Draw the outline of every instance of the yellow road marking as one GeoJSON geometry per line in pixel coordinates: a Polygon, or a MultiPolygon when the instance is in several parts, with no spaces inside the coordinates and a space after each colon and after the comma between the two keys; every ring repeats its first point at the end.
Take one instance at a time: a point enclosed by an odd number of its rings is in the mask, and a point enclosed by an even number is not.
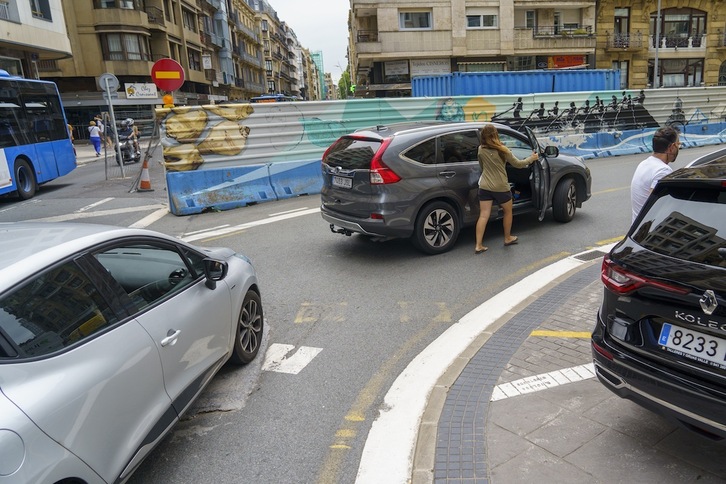
{"type": "Polygon", "coordinates": [[[597,195],[607,193],[621,191],[631,188],[629,186],[625,186],[623,187],[622,187],[607,189],[592,193],[594,194],[592,195],[597,195]]]}
{"type": "Polygon", "coordinates": [[[346,416],[341,427],[336,433],[336,437],[333,444],[329,446],[330,451],[326,457],[317,478],[316,482],[320,484],[336,483],[340,481],[340,475],[343,462],[350,447],[344,438],[339,437],[339,435],[351,433],[355,436],[357,428],[365,419],[365,414],[369,411],[395,367],[403,357],[408,355],[422,341],[429,337],[430,333],[435,330],[437,326],[441,325],[441,321],[447,319],[446,313],[440,305],[441,312],[425,327],[408,340],[387,360],[381,365],[379,370],[375,373],[360,392],[346,416]]]}
{"type": "Polygon", "coordinates": [[[591,336],[591,332],[564,331],[537,330],[535,330],[530,333],[530,336],[546,337],[569,338],[576,338],[589,339],[591,336]]]}
{"type": "Polygon", "coordinates": [[[609,245],[607,244],[615,243],[620,241],[624,238],[624,234],[623,236],[620,236],[614,237],[610,239],[603,240],[596,242],[596,246],[609,245]]]}

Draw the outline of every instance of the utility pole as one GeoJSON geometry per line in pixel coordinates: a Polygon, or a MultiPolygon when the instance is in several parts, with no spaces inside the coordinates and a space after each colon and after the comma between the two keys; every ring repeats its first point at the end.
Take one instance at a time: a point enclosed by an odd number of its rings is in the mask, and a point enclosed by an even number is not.
{"type": "Polygon", "coordinates": [[[658,0],[657,5],[656,28],[655,48],[655,52],[653,80],[653,88],[656,89],[660,87],[659,65],[658,60],[659,49],[661,41],[660,37],[661,19],[661,0],[658,0]]]}

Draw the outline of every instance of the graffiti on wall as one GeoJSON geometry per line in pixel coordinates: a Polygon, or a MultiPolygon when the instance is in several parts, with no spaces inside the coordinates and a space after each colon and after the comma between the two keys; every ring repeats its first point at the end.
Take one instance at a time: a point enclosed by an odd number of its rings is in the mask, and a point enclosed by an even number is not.
{"type": "Polygon", "coordinates": [[[232,104],[179,107],[158,110],[169,193],[173,214],[196,213],[206,207],[229,208],[249,203],[318,192],[321,185],[320,160],[325,150],[340,136],[357,130],[404,121],[494,121],[520,129],[527,125],[545,142],[559,146],[562,151],[588,158],[649,151],[653,131],[660,126],[675,126],[680,132],[685,147],[726,142],[726,87],[627,91],[585,92],[431,98],[374,99],[316,102],[294,102],[263,104],[232,104]]]}

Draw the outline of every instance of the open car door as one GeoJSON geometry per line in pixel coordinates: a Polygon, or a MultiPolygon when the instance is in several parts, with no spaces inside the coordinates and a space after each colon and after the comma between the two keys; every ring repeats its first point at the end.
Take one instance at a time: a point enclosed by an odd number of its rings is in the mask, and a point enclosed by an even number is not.
{"type": "Polygon", "coordinates": [[[530,143],[539,156],[537,162],[533,164],[533,188],[534,192],[532,198],[536,208],[539,209],[539,221],[543,220],[547,209],[550,189],[550,176],[549,165],[544,153],[539,144],[533,132],[529,127],[525,127],[530,143]]]}

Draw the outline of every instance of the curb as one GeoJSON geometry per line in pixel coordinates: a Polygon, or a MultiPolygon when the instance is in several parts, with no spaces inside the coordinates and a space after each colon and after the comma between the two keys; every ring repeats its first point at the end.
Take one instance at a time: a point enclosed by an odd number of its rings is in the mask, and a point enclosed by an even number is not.
{"type": "Polygon", "coordinates": [[[494,296],[467,314],[442,334],[413,359],[393,383],[381,405],[378,418],[373,422],[362,453],[356,480],[356,484],[376,484],[382,482],[406,484],[414,477],[414,482],[432,482],[435,453],[437,424],[449,388],[476,353],[493,334],[522,309],[532,303],[553,284],[558,283],[594,263],[586,254],[607,252],[614,244],[585,251],[568,257],[541,269],[494,296]]]}

